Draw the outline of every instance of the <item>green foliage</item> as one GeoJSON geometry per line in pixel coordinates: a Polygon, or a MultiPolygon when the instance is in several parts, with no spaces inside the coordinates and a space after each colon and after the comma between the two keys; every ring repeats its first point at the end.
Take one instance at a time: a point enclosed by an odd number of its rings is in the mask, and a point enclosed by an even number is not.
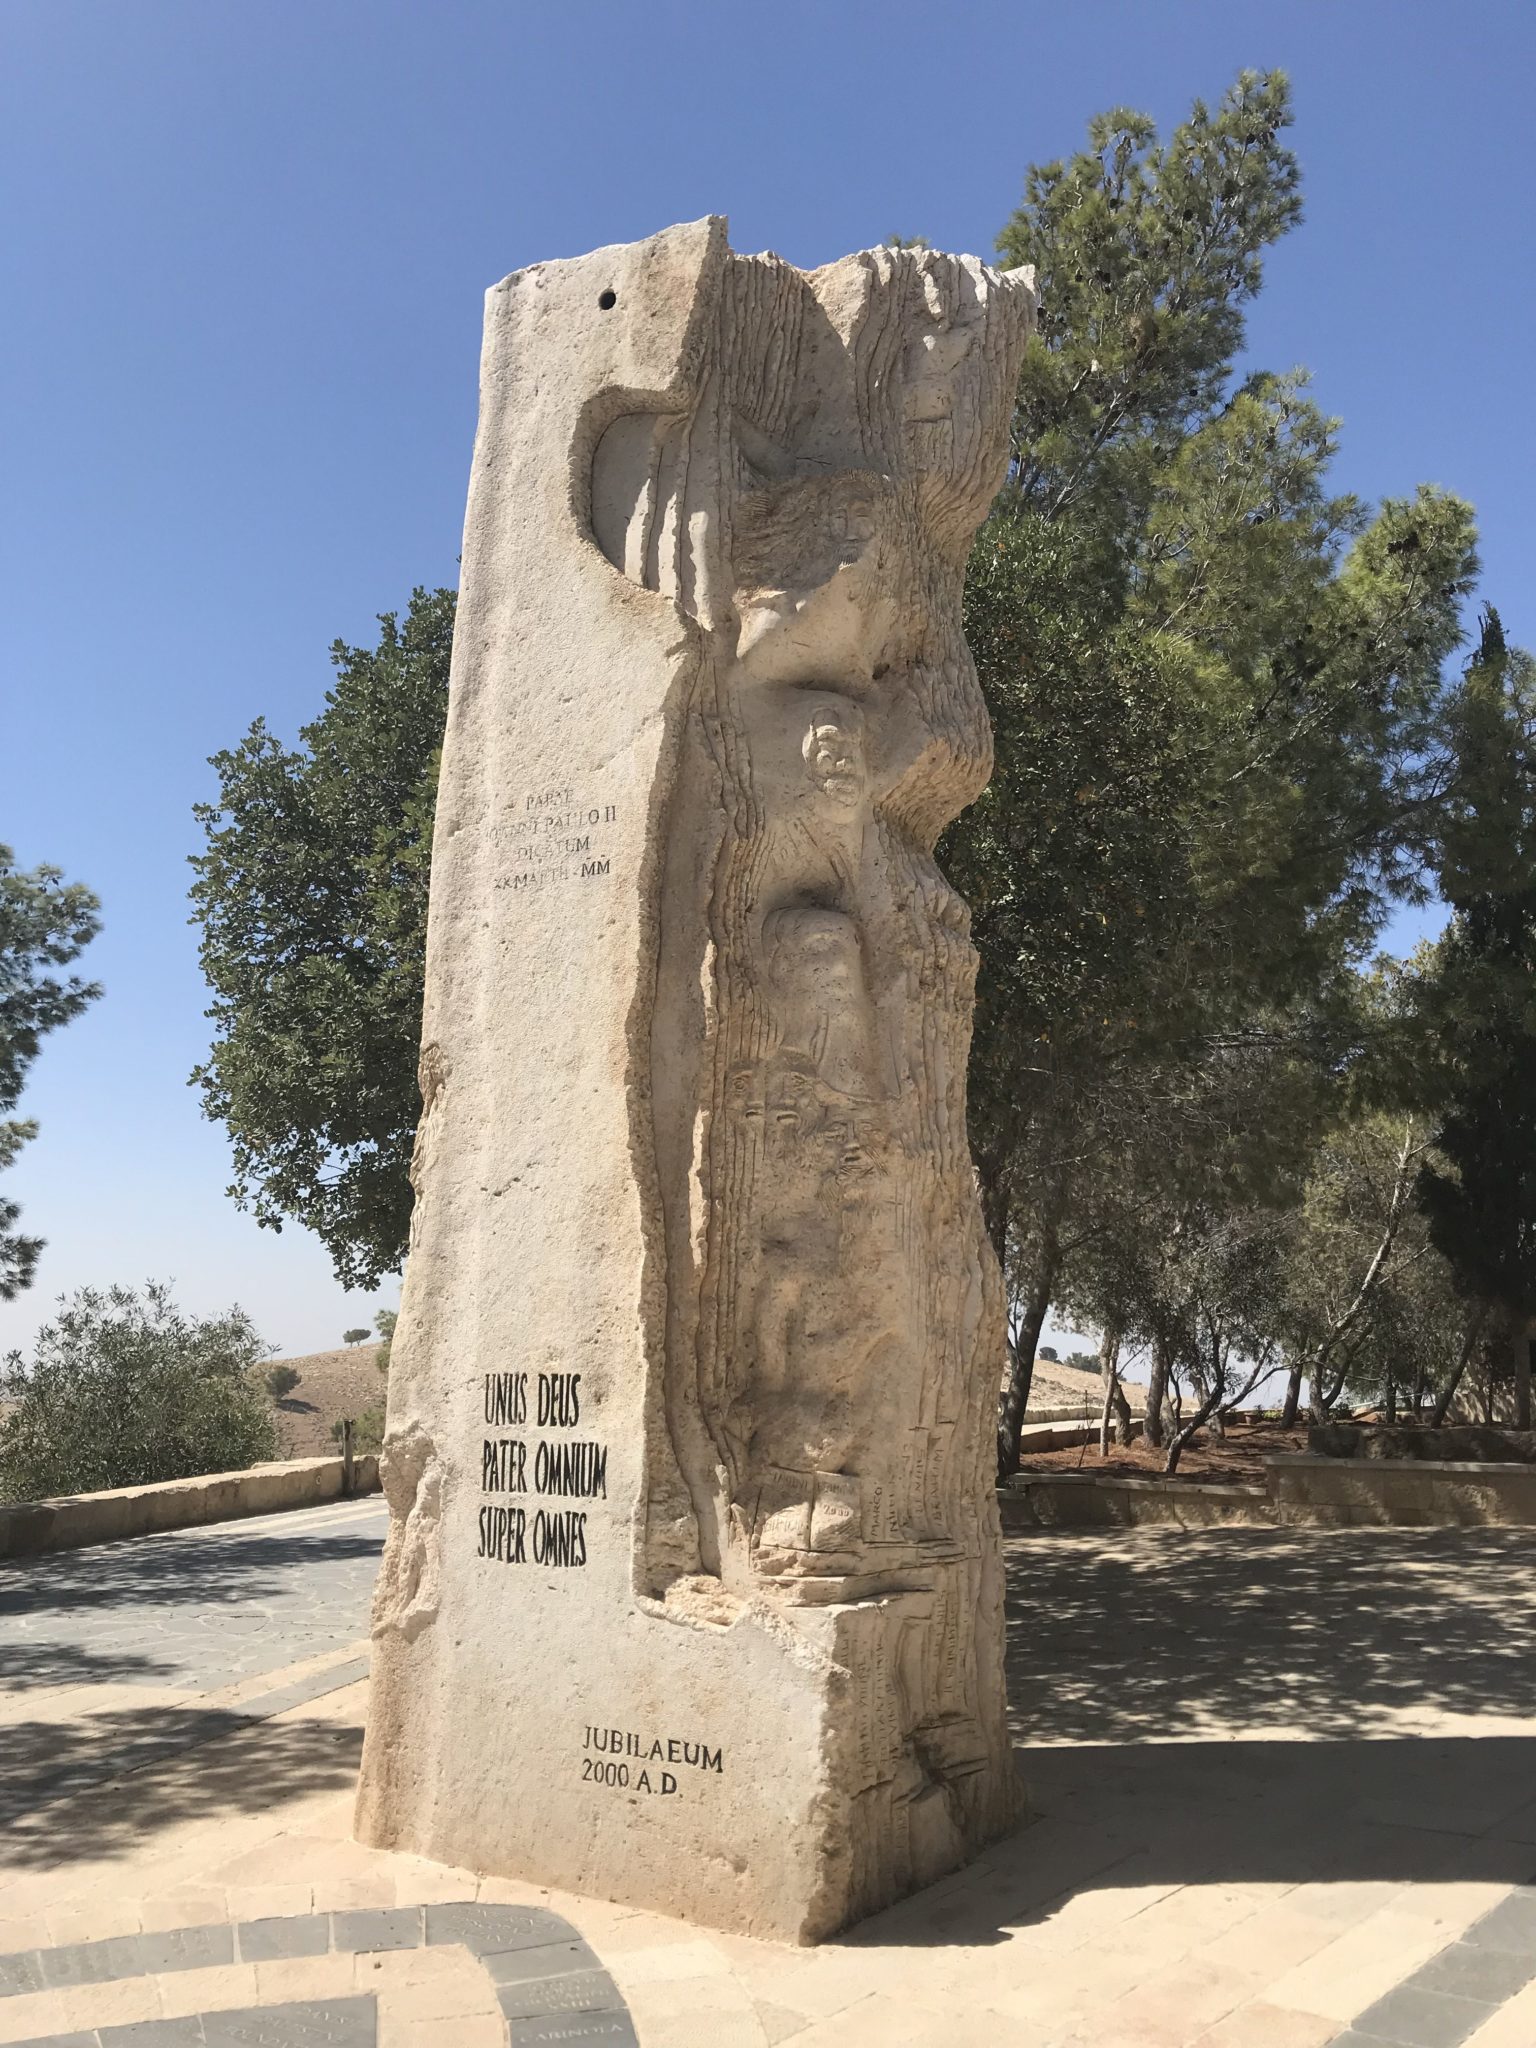
{"type": "Polygon", "coordinates": [[[1001,1252],[1015,1216],[1012,1192],[1041,1187],[1040,1144],[1053,1158],[1067,1139],[1059,1129],[1107,1067],[1136,1061],[1147,1024],[1148,986],[1190,912],[1186,824],[1195,785],[1176,711],[1179,681],[1161,650],[1099,615],[1101,595],[1067,529],[1010,508],[982,529],[966,587],[966,626],[995,726],[995,765],[991,784],[941,841],[940,861],[971,907],[980,968],[971,1072],[972,1130],[989,1226],[1001,1252]]]}
{"type": "MultiPolygon", "coordinates": [[[[944,836],[938,858],[971,905],[980,972],[970,1075],[971,1132],[984,1213],[1008,1283],[1014,1385],[999,1448],[1005,1466],[1049,1302],[1148,1352],[1175,1392],[1216,1413],[1256,1363],[1311,1361],[1328,1385],[1428,1387],[1433,1356],[1473,1328],[1450,1286],[1536,1304],[1536,1229],[1524,1162],[1536,1157],[1529,876],[1536,853],[1529,666],[1490,639],[1459,688],[1444,680],[1477,569],[1471,509],[1430,487],[1368,509],[1328,483],[1338,432],[1299,371],[1238,373],[1247,306],[1262,285],[1264,256],[1301,218],[1286,80],[1245,72],[1215,108],[1201,104],[1165,139],[1133,111],[1099,116],[1078,156],[1032,170],[999,250],[1038,269],[1043,315],[1020,374],[1009,480],[969,564],[964,619],[996,734],[992,784],[944,836]],[[1363,973],[1393,900],[1426,898],[1435,871],[1456,917],[1429,965],[1363,973]],[[1420,1212],[1391,1139],[1410,1113],[1427,1152],[1420,1212]]],[[[198,1079],[234,1139],[238,1194],[273,1228],[290,1215],[317,1229],[349,1284],[371,1284],[404,1255],[430,831],[454,602],[444,592],[416,593],[403,629],[389,616],[377,650],[336,649],[338,679],[324,714],[288,753],[258,724],[220,768],[195,890],[218,1042],[198,1079]]]]}
{"type": "Polygon", "coordinates": [[[1161,145],[1148,117],[1122,108],[1093,118],[1086,150],[1069,161],[1030,168],[1023,203],[998,239],[999,252],[1009,264],[1034,264],[1042,292],[1041,321],[1025,362],[1014,429],[1018,494],[1027,507],[1053,519],[1070,510],[1113,549],[1122,533],[1142,524],[1182,439],[1220,407],[1244,333],[1242,307],[1260,288],[1262,251],[1296,225],[1301,213],[1297,161],[1279,139],[1291,117],[1285,77],[1244,72],[1214,113],[1197,100],[1189,118],[1161,145]]]}
{"type": "Polygon", "coordinates": [[[1441,1383],[1458,1355],[1467,1322],[1444,1260],[1435,1252],[1413,1190],[1428,1149],[1429,1129],[1422,1116],[1358,1108],[1327,1130],[1316,1148],[1301,1198],[1288,1219],[1284,1297],[1276,1324],[1298,1378],[1304,1373],[1311,1383],[1313,1414],[1325,1415],[1343,1392],[1353,1403],[1392,1406],[1401,1395],[1416,1406],[1441,1383]]]}
{"type": "Polygon", "coordinates": [[[1025,1331],[1049,1297],[1064,1291],[1129,1338],[1161,1325],[1167,1346],[1196,1358],[1192,1327],[1237,1234],[1270,1228],[1298,1191],[1360,1037],[1358,971],[1394,893],[1417,888],[1426,833],[1447,782],[1442,672],[1476,568],[1470,511],[1428,488],[1371,516],[1326,486],[1337,428],[1311,401],[1304,374],[1236,376],[1246,304],[1261,285],[1263,253],[1300,218],[1286,81],[1245,73],[1215,111],[1201,106],[1163,144],[1144,117],[1119,111],[1093,122],[1083,155],[1030,172],[1024,202],[999,241],[1006,259],[1037,265],[1044,309],[1020,379],[1011,480],[971,559],[965,620],[997,736],[991,788],[948,832],[939,857],[973,905],[980,969],[971,1072],[973,1137],[986,1217],[1025,1331]],[[1148,1246],[1172,1290],[1163,1299],[1140,1264],[1148,1246]]]}
{"type": "Polygon", "coordinates": [[[392,1344],[398,1320],[398,1309],[377,1311],[374,1320],[374,1328],[381,1341],[377,1362],[380,1373],[388,1373],[392,1344]]]}
{"type": "MultiPolygon", "coordinates": [[[[10,1165],[23,1145],[37,1133],[35,1121],[10,1118],[44,1034],[72,1020],[101,993],[99,986],[49,972],[72,962],[99,929],[98,899],[80,884],[65,884],[59,869],[44,865],[30,871],[17,870],[11,849],[0,845],[0,1170],[10,1165]]],[[[14,1230],[21,1211],[16,1203],[0,1198],[0,1301],[11,1301],[33,1278],[43,1241],[14,1230]]]]}
{"type": "MultiPolygon", "coordinates": [[[[355,1455],[373,1454],[382,1450],[385,1427],[385,1416],[383,1408],[368,1408],[355,1418],[349,1418],[352,1422],[352,1448],[355,1455]]],[[[345,1441],[346,1420],[338,1420],[331,1425],[331,1439],[340,1447],[345,1441]]]]}
{"type": "Polygon", "coordinates": [[[371,1286],[403,1261],[410,1206],[409,1157],[418,1110],[415,1070],[420,1025],[431,830],[453,628],[454,593],[416,590],[404,622],[383,614],[377,648],[333,647],[337,675],[324,711],[287,750],[258,719],[238,748],[214,756],[221,798],[197,809],[207,837],[192,891],[216,1037],[207,1063],[196,1071],[206,1114],[227,1124],[234,1149],[233,1197],[273,1230],[291,1217],[317,1232],[346,1286],[371,1286]]]}
{"type": "Polygon", "coordinates": [[[1061,1297],[1075,1322],[1106,1328],[1152,1358],[1147,1441],[1163,1442],[1159,1406],[1163,1392],[1181,1381],[1221,1405],[1238,1398],[1248,1365],[1277,1366],[1287,1216],[1300,1196],[1325,1093],[1312,1060],[1281,1034],[1273,1042],[1208,1045],[1202,1053],[1150,1062],[1141,1077],[1149,1092],[1139,1101],[1116,1106],[1114,1125],[1105,1111],[1091,1136],[1102,1148],[1074,1177],[1058,1278],[1061,1297]]]}
{"type": "Polygon", "coordinates": [[[370,1333],[366,1326],[347,1330],[343,1335],[343,1343],[348,1346],[354,1346],[363,1342],[367,1339],[370,1333]]]}
{"type": "Polygon", "coordinates": [[[1490,609],[1451,720],[1456,773],[1438,841],[1440,890],[1453,912],[1445,935],[1423,960],[1418,1008],[1434,1049],[1439,1112],[1436,1159],[1426,1163],[1419,1187],[1435,1245],[1449,1262],[1464,1295],[1491,1305],[1520,1333],[1536,1318],[1536,660],[1507,644],[1499,619],[1490,609]]]}
{"type": "Polygon", "coordinates": [[[268,1370],[264,1377],[264,1384],[274,1400],[281,1401],[300,1384],[302,1376],[298,1369],[289,1364],[279,1364],[268,1370]]]}
{"type": "Polygon", "coordinates": [[[278,1455],[268,1399],[257,1368],[268,1351],[244,1311],[234,1307],[221,1317],[190,1318],[176,1308],[165,1286],[149,1282],[141,1293],[119,1287],[81,1290],[60,1304],[58,1315],[38,1332],[30,1360],[12,1352],[0,1379],[0,1498],[28,1500],[240,1469],[278,1455]]]}

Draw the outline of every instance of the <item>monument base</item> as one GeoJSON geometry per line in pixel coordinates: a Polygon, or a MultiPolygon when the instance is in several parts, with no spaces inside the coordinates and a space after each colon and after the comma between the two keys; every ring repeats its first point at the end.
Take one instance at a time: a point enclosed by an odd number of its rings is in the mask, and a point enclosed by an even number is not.
{"type": "Polygon", "coordinates": [[[924,1730],[924,1753],[901,1743],[892,1683],[907,1626],[924,1595],[897,1595],[849,1605],[744,1612],[727,1625],[680,1622],[637,1608],[604,1648],[604,1677],[540,1656],[529,1670],[516,1655],[455,1673],[455,1691],[474,1688],[472,1711],[420,1712],[429,1693],[414,1681],[411,1644],[388,1634],[375,1644],[374,1711],[357,1814],[358,1839],[456,1866],[633,1905],[735,1933],[812,1944],[952,1872],[1023,1818],[1023,1790],[1010,1758],[972,1754],[973,1723],[962,1715],[924,1730]],[[464,1724],[473,1728],[473,1771],[464,1769],[464,1724]],[[393,1700],[412,1702],[407,1727],[389,1714],[393,1700]]]}

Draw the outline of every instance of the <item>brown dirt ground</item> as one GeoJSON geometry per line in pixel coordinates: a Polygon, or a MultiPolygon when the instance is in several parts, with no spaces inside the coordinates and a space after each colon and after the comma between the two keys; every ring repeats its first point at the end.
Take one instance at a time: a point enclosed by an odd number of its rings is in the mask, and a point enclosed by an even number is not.
{"type": "MultiPolygon", "coordinates": [[[[1176,1479],[1262,1484],[1264,1459],[1278,1454],[1306,1451],[1306,1428],[1285,1431],[1274,1424],[1252,1426],[1240,1423],[1230,1427],[1223,1443],[1203,1432],[1181,1452],[1176,1479]]],[[[1041,1472],[1082,1471],[1144,1477],[1161,1477],[1166,1453],[1135,1443],[1123,1448],[1111,1443],[1108,1461],[1100,1459],[1096,1437],[1092,1443],[1052,1452],[1027,1453],[1021,1460],[1020,1470],[1041,1472]]]]}
{"type": "Polygon", "coordinates": [[[384,1407],[386,1380],[377,1367],[381,1344],[370,1343],[287,1359],[272,1359],[264,1370],[280,1364],[292,1366],[302,1374],[297,1387],[274,1407],[281,1455],[291,1459],[335,1454],[330,1432],[334,1421],[384,1407]]]}

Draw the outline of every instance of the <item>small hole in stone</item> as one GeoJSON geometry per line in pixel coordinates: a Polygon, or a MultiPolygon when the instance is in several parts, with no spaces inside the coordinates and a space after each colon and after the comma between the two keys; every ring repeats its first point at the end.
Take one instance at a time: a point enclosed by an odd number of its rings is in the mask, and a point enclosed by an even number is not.
{"type": "Polygon", "coordinates": [[[599,309],[610,310],[616,303],[617,293],[610,288],[600,293],[598,300],[599,309]]]}

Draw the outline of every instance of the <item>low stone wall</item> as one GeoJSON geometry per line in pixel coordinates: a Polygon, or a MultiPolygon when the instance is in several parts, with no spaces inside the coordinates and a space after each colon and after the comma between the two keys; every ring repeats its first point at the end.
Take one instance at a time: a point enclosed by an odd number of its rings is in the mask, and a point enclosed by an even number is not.
{"type": "Polygon", "coordinates": [[[1267,1460],[1267,1484],[1277,1523],[1331,1526],[1536,1526],[1536,1466],[1522,1464],[1335,1457],[1296,1453],[1267,1460]]]}
{"type": "MultiPolygon", "coordinates": [[[[1099,1444],[1101,1425],[1099,1417],[1089,1419],[1026,1421],[1020,1432],[1020,1450],[1023,1455],[1099,1444]]],[[[1143,1420],[1138,1416],[1131,1419],[1130,1432],[1133,1438],[1142,1434],[1143,1420]]]]}
{"type": "MultiPolygon", "coordinates": [[[[344,1496],[346,1462],[338,1456],[262,1464],[244,1470],[0,1507],[0,1558],[19,1557],[314,1505],[344,1496]]],[[[352,1495],[378,1490],[378,1458],[370,1455],[354,1457],[352,1495]]]]}
{"type": "MultiPolygon", "coordinates": [[[[1025,1427],[1049,1423],[1070,1422],[1091,1424],[1096,1436],[1102,1413],[1102,1400],[1096,1400],[1090,1403],[1037,1407],[1031,1402],[1025,1417],[1025,1427]]],[[[1142,1410],[1132,1401],[1130,1409],[1139,1422],[1142,1410]]]]}
{"type": "Polygon", "coordinates": [[[1297,1453],[1266,1459],[1264,1486],[1088,1473],[1022,1473],[998,1491],[1004,1531],[1040,1528],[1097,1528],[1160,1525],[1194,1528],[1221,1525],[1344,1527],[1536,1526],[1536,1466],[1333,1457],[1297,1453]]]}
{"type": "Polygon", "coordinates": [[[1513,1463],[1536,1464],[1536,1432],[1472,1424],[1454,1424],[1438,1428],[1416,1425],[1330,1423],[1308,1427],[1307,1451],[1334,1459],[1420,1460],[1436,1463],[1513,1463]]]}
{"type": "Polygon", "coordinates": [[[998,1493],[1004,1530],[1168,1525],[1190,1528],[1244,1522],[1267,1523],[1273,1519],[1265,1487],[1077,1473],[1029,1473],[1018,1475],[998,1493]]]}

